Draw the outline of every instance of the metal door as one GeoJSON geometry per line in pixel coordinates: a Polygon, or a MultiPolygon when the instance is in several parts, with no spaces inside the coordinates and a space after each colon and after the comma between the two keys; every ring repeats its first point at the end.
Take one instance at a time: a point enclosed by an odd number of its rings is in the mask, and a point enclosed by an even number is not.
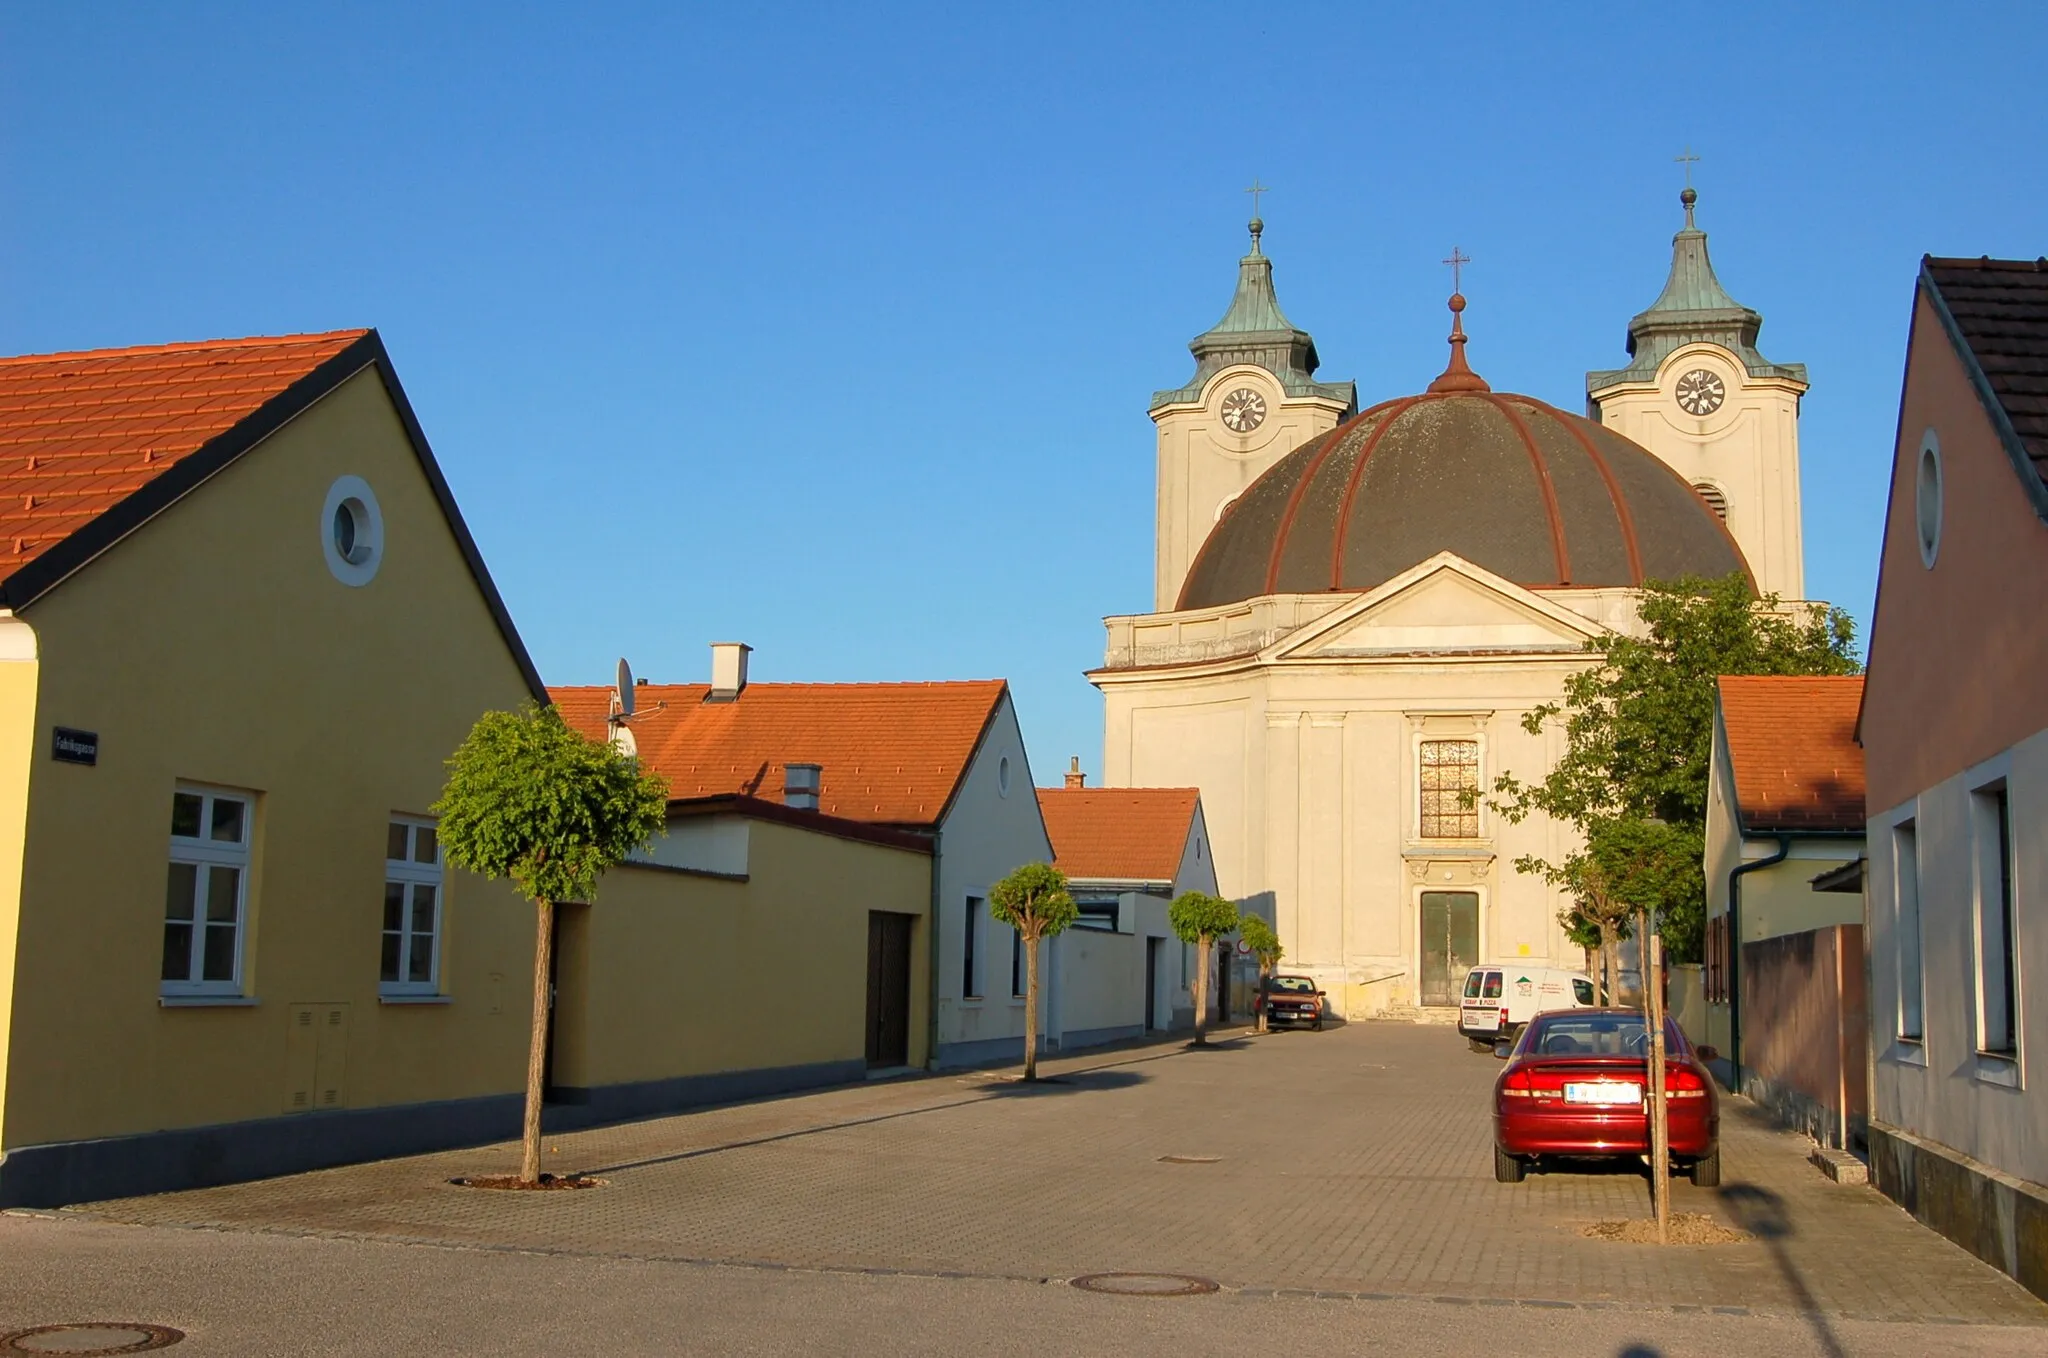
{"type": "Polygon", "coordinates": [[[910,964],[912,917],[888,912],[871,912],[869,933],[866,1060],[870,1068],[898,1067],[907,1064],[908,1052],[910,964]]]}
{"type": "Polygon", "coordinates": [[[1478,962],[1478,895],[1471,892],[1427,892],[1422,895],[1420,913],[1421,972],[1420,1003],[1424,1006],[1450,1006],[1458,1003],[1458,988],[1467,970],[1478,962]]]}

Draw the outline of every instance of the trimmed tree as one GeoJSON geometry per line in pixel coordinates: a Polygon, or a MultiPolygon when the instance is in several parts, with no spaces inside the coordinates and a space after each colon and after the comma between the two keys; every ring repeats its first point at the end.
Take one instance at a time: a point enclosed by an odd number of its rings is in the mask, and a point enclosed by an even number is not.
{"type": "Polygon", "coordinates": [[[548,1027],[553,908],[558,901],[591,902],[603,874],[650,841],[664,827],[667,785],[610,744],[591,740],[567,726],[555,709],[528,704],[522,711],[484,713],[448,763],[449,780],[433,811],[447,862],[491,879],[509,879],[536,907],[532,1018],[523,1128],[521,1182],[537,1184],[540,1173],[541,1110],[548,1027]]]}
{"type": "Polygon", "coordinates": [[[1210,950],[1215,939],[1228,934],[1240,925],[1239,911],[1233,902],[1198,891],[1188,891],[1173,900],[1169,907],[1169,921],[1178,939],[1195,947],[1197,962],[1194,980],[1196,1045],[1206,1045],[1207,1016],[1207,974],[1211,963],[1210,950]]]}
{"type": "MultiPolygon", "coordinates": [[[[1514,866],[1568,890],[1581,916],[1595,903],[1584,889],[1589,866],[1598,863],[1625,909],[1659,910],[1663,939],[1674,961],[1699,961],[1705,902],[1702,861],[1717,680],[1721,675],[1832,675],[1857,673],[1852,619],[1840,609],[1783,607],[1775,594],[1756,599],[1748,576],[1738,573],[1714,581],[1697,578],[1645,583],[1638,607],[1644,635],[1607,634],[1586,643],[1595,661],[1566,680],[1564,700],[1530,710],[1522,724],[1534,736],[1555,724],[1565,736],[1566,751],[1544,778],[1531,783],[1506,773],[1490,789],[1489,804],[1513,824],[1539,811],[1578,830],[1581,849],[1559,860],[1523,855],[1514,866]],[[1655,864],[1631,864],[1632,886],[1621,888],[1613,881],[1618,864],[1645,853],[1656,855],[1655,864]],[[1654,901],[1637,895],[1651,881],[1654,901]]],[[[1625,922],[1601,936],[1609,944],[1627,931],[1625,922]]]]}
{"type": "Polygon", "coordinates": [[[1079,913],[1063,873],[1050,865],[1039,863],[1020,866],[991,888],[988,900],[991,917],[1014,928],[1022,939],[1026,965],[1026,1018],[1024,1080],[1036,1081],[1039,1031],[1038,941],[1058,935],[1073,923],[1079,913]]]}
{"type": "MultiPolygon", "coordinates": [[[[1273,928],[1263,916],[1245,912],[1241,917],[1239,930],[1241,938],[1258,960],[1262,999],[1276,967],[1285,952],[1273,928]]],[[[1267,1007],[1262,1001],[1258,1007],[1256,1018],[1256,1031],[1264,1033],[1269,1030],[1267,1007]]]]}

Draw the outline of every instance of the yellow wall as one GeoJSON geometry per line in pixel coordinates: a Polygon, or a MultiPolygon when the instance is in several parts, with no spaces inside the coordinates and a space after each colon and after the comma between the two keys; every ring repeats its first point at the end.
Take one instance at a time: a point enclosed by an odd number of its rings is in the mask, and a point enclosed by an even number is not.
{"type": "Polygon", "coordinates": [[[909,1065],[924,1065],[929,992],[927,935],[932,859],[921,853],[833,837],[774,822],[758,821],[750,826],[749,880],[738,882],[628,865],[607,874],[592,905],[564,908],[553,1073],[556,1084],[589,1087],[733,1071],[864,1060],[869,911],[914,915],[911,949],[909,1065]]]}
{"type": "MultiPolygon", "coordinates": [[[[361,1107],[513,1091],[523,1083],[532,912],[506,888],[452,874],[446,884],[442,1006],[380,1006],[377,990],[385,828],[389,812],[423,813],[439,794],[444,760],[482,710],[513,707],[529,696],[373,369],[366,371],[23,612],[40,639],[40,679],[28,750],[30,793],[1,1145],[16,1146],[279,1115],[287,1103],[287,1018],[295,1003],[347,1005],[342,1106],[361,1107]],[[243,973],[255,1007],[163,1008],[158,1001],[171,797],[179,779],[250,790],[257,796],[243,973]],[[332,577],[323,558],[323,498],[340,474],[364,476],[381,502],[386,556],[369,586],[349,589],[332,577]],[[47,757],[48,730],[59,723],[100,733],[97,767],[56,764],[47,757]]],[[[0,832],[14,809],[18,694],[0,691],[0,832]]],[[[0,913],[13,904],[0,861],[0,913]]]]}
{"type": "MultiPolygon", "coordinates": [[[[33,630],[26,624],[0,611],[0,1095],[4,1095],[4,1076],[8,1068],[15,968],[15,947],[29,788],[30,762],[35,742],[35,703],[38,666],[33,630]]],[[[6,1147],[6,1100],[0,1096],[0,1148],[6,1147]]]]}
{"type": "Polygon", "coordinates": [[[1856,860],[1853,851],[1841,857],[1817,858],[1791,857],[1776,865],[1747,873],[1741,878],[1740,925],[1742,942],[1750,942],[1836,925],[1863,922],[1862,897],[1857,893],[1816,892],[1811,887],[1812,879],[1856,860]]]}

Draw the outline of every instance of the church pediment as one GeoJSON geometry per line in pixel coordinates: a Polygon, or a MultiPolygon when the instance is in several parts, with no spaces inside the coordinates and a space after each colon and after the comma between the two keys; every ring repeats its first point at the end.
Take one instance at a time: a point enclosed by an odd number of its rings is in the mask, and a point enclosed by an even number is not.
{"type": "Polygon", "coordinates": [[[1277,644],[1267,655],[1270,660],[1337,659],[1439,654],[1510,654],[1577,653],[1599,629],[1594,623],[1446,552],[1392,580],[1277,644]]]}

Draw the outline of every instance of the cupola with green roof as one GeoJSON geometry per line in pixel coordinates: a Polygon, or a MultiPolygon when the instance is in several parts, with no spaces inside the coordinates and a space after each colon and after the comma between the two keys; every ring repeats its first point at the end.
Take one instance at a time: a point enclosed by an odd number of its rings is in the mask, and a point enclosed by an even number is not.
{"type": "Polygon", "coordinates": [[[1708,255],[1707,236],[1695,222],[1696,192],[1688,185],[1679,196],[1686,220],[1673,239],[1669,275],[1655,302],[1628,322],[1626,367],[1587,372],[1588,415],[1650,451],[1681,475],[1723,520],[1741,548],[1759,587],[1789,600],[1804,598],[1797,418],[1809,382],[1804,364],[1773,362],[1755,347],[1763,320],[1759,312],[1736,301],[1719,280],[1708,255]]]}
{"type": "Polygon", "coordinates": [[[1189,346],[1198,367],[1185,387],[1155,392],[1150,408],[1197,401],[1210,378],[1228,367],[1243,364],[1257,365],[1274,375],[1289,396],[1312,396],[1341,401],[1355,409],[1355,383],[1323,383],[1313,378],[1321,362],[1312,336],[1291,323],[1281,309],[1274,286],[1272,259],[1262,252],[1263,220],[1255,215],[1249,223],[1251,251],[1240,260],[1238,282],[1227,311],[1215,325],[1192,340],[1189,346]]]}
{"type": "Polygon", "coordinates": [[[1633,317],[1628,326],[1626,350],[1633,361],[1623,369],[1588,372],[1586,381],[1589,398],[1622,383],[1653,380],[1664,359],[1684,345],[1703,342],[1719,345],[1738,356],[1749,374],[1806,381],[1804,364],[1773,364],[1754,347],[1763,321],[1760,313],[1735,301],[1717,278],[1708,254],[1707,234],[1696,226],[1694,213],[1698,195],[1689,185],[1679,195],[1685,214],[1685,226],[1674,236],[1671,268],[1664,289],[1650,307],[1633,317]]]}

